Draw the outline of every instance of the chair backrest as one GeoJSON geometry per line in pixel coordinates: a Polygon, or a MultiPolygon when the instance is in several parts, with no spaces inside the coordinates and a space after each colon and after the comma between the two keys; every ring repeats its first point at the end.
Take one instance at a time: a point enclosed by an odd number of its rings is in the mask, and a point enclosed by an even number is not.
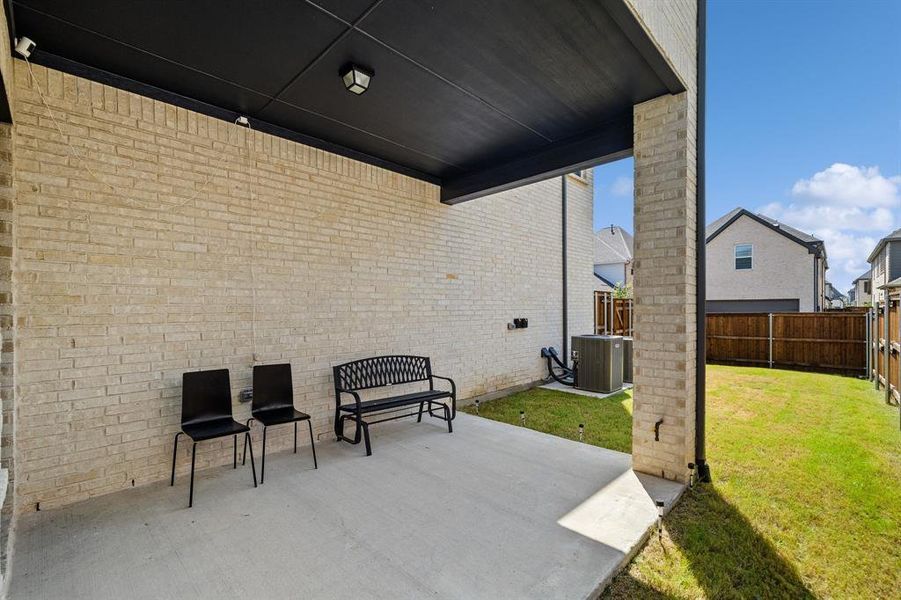
{"type": "Polygon", "coordinates": [[[228,369],[218,369],[205,371],[187,372],[183,374],[182,399],[182,414],[181,421],[183,425],[199,423],[224,418],[232,418],[232,403],[229,373],[228,369]]]}
{"type": "Polygon", "coordinates": [[[291,364],[258,365],[253,367],[253,386],[252,409],[256,410],[287,407],[293,407],[293,389],[291,369],[291,364]]]}
{"type": "Polygon", "coordinates": [[[390,355],[363,359],[335,366],[334,371],[335,386],[339,389],[356,391],[389,385],[409,383],[429,380],[431,376],[430,359],[426,357],[397,355],[390,355]]]}

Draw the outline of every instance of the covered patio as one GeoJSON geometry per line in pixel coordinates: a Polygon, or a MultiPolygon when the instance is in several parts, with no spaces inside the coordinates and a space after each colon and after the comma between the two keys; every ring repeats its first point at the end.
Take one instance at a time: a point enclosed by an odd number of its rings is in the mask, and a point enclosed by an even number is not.
{"type": "Polygon", "coordinates": [[[285,595],[304,589],[312,597],[586,597],[596,593],[632,552],[658,516],[653,500],[672,501],[695,473],[704,478],[703,279],[703,0],[508,1],[318,0],[267,3],[266,10],[240,2],[11,0],[0,14],[0,292],[2,436],[0,570],[14,597],[111,597],[285,595]],[[593,331],[593,165],[634,156],[634,402],[631,456],[605,451],[461,415],[452,435],[407,422],[373,428],[374,456],[335,443],[335,366],[376,355],[428,357],[436,373],[453,378],[461,405],[545,383],[542,347],[557,346],[566,358],[570,336],[593,331]],[[182,478],[193,458],[188,443],[173,450],[173,437],[184,427],[183,376],[198,371],[226,372],[222,404],[241,424],[249,418],[255,366],[287,368],[292,410],[303,412],[320,452],[318,472],[290,453],[290,427],[272,430],[265,486],[253,489],[247,467],[232,472],[232,439],[206,440],[197,452],[198,494],[189,511],[184,490],[165,487],[173,463],[182,478]]]}
{"type": "Polygon", "coordinates": [[[355,449],[331,441],[320,446],[321,469],[314,471],[308,455],[287,453],[272,455],[266,484],[254,490],[248,466],[235,471],[228,467],[213,468],[198,480],[199,498],[190,512],[184,508],[184,476],[173,490],[163,483],[134,489],[52,511],[33,513],[19,521],[10,597],[18,600],[124,598],[423,598],[592,598],[629,558],[657,521],[656,500],[671,507],[683,485],[631,471],[631,456],[460,413],[455,434],[445,435],[439,422],[417,426],[397,422],[375,431],[379,452],[364,460],[355,449]]]}

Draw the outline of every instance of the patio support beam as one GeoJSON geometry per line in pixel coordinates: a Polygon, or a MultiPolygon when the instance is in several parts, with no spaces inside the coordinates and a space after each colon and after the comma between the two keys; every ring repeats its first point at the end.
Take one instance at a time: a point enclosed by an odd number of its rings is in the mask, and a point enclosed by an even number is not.
{"type": "Polygon", "coordinates": [[[632,152],[632,115],[627,113],[606,122],[597,129],[584,135],[558,142],[530,155],[479,171],[471,172],[461,176],[444,180],[441,185],[441,202],[451,205],[460,203],[543,180],[628,157],[632,152]]]}

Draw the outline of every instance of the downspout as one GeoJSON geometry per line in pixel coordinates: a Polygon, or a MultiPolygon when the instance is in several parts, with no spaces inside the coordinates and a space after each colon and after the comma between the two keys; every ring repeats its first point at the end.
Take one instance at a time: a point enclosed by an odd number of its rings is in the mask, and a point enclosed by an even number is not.
{"type": "Polygon", "coordinates": [[[563,337],[562,344],[562,358],[564,365],[568,365],[569,361],[568,342],[568,282],[567,273],[568,269],[567,252],[567,185],[566,174],[561,176],[561,187],[562,243],[562,333],[563,337]]]}
{"type": "Polygon", "coordinates": [[[706,239],[705,179],[706,89],[706,0],[697,0],[697,108],[696,173],[696,347],[695,462],[698,480],[702,482],[711,482],[710,468],[706,460],[706,433],[705,429],[706,409],[706,239]]]}

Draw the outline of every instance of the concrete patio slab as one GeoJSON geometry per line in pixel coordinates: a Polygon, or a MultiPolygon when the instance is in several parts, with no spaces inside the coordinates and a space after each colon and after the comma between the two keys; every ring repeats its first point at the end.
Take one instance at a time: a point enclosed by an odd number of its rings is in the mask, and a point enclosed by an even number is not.
{"type": "Polygon", "coordinates": [[[598,398],[604,398],[609,397],[632,388],[632,384],[628,383],[624,384],[622,389],[609,393],[591,392],[593,391],[582,390],[553,381],[553,382],[540,386],[543,389],[547,389],[580,395],[598,398]]]}
{"type": "Polygon", "coordinates": [[[215,468],[197,476],[194,509],[187,509],[188,479],[182,475],[173,489],[164,484],[142,487],[60,509],[26,515],[19,521],[9,597],[19,600],[55,599],[232,598],[492,598],[586,598],[597,594],[634,551],[658,518],[653,499],[666,500],[668,507],[683,490],[680,484],[633,473],[631,456],[460,413],[451,435],[437,422],[402,421],[372,428],[374,456],[364,457],[362,447],[326,441],[319,445],[319,470],[314,471],[308,449],[268,457],[266,484],[254,490],[249,468],[215,468]]]}

